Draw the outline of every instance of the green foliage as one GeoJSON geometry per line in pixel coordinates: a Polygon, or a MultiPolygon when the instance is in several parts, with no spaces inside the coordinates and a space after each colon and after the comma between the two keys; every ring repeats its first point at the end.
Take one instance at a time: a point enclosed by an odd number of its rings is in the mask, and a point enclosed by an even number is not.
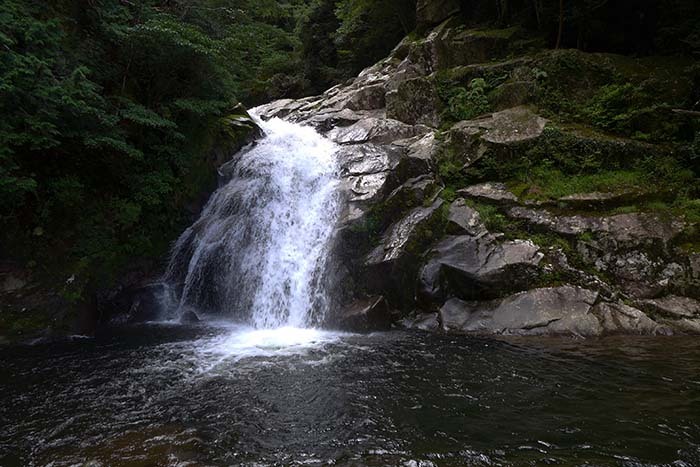
{"type": "Polygon", "coordinates": [[[631,115],[629,107],[630,102],[634,101],[636,89],[632,84],[627,83],[623,85],[615,84],[604,86],[598,92],[589,102],[583,110],[583,114],[593,125],[603,129],[619,132],[628,132],[631,130],[630,125],[631,115]]]}
{"type": "MultiPolygon", "coordinates": [[[[81,274],[89,277],[94,268],[110,273],[127,264],[131,256],[159,257],[182,225],[182,205],[199,193],[214,175],[205,180],[194,177],[207,162],[206,153],[215,124],[236,101],[235,92],[247,88],[227,56],[231,42],[236,40],[233,18],[208,16],[203,11],[229,3],[212,0],[208,6],[179,9],[179,5],[164,7],[154,2],[141,2],[138,6],[101,1],[75,8],[71,2],[46,5],[42,2],[9,0],[0,4],[0,108],[4,117],[0,121],[0,218],[5,226],[1,235],[2,255],[40,264],[48,272],[60,270],[62,274],[81,274]]],[[[80,298],[72,288],[66,295],[75,300],[80,298]]]]}
{"type": "Polygon", "coordinates": [[[573,194],[597,191],[604,192],[621,192],[644,188],[649,180],[648,174],[640,171],[629,170],[609,171],[602,171],[589,174],[567,175],[555,168],[540,165],[532,168],[528,173],[519,174],[519,182],[521,182],[520,193],[527,198],[556,199],[573,194]]]}
{"type": "Polygon", "coordinates": [[[678,138],[678,134],[681,130],[678,123],[668,118],[670,106],[660,101],[658,97],[660,84],[652,81],[642,84],[651,84],[650,89],[646,89],[642,86],[635,86],[630,83],[606,85],[600,88],[597,92],[581,109],[581,115],[587,122],[601,129],[641,140],[670,140],[678,138]]]}
{"type": "Polygon", "coordinates": [[[489,86],[484,78],[476,78],[471,80],[467,88],[459,86],[455,86],[452,82],[443,80],[438,82],[438,92],[441,98],[446,104],[444,119],[452,122],[471,119],[490,111],[490,107],[487,95],[489,86]]]}
{"type": "Polygon", "coordinates": [[[416,0],[337,0],[336,5],[336,14],[340,24],[335,36],[339,66],[346,73],[353,75],[365,67],[372,64],[385,57],[390,50],[405,36],[415,28],[415,16],[416,0]]]}
{"type": "Polygon", "coordinates": [[[447,186],[440,192],[440,197],[444,200],[448,202],[450,202],[454,201],[457,197],[456,189],[452,186],[447,186]]]}
{"type": "Polygon", "coordinates": [[[490,204],[467,201],[468,204],[478,212],[481,220],[490,232],[506,232],[515,226],[515,222],[509,220],[505,215],[501,213],[498,207],[490,204]]]}

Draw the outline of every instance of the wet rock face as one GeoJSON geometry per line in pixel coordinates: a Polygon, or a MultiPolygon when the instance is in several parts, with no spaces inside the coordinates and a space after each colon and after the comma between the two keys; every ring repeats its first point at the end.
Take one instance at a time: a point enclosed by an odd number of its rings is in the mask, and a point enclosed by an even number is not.
{"type": "Polygon", "coordinates": [[[328,137],[332,140],[340,144],[360,144],[364,143],[387,144],[397,140],[408,138],[427,133],[430,130],[426,127],[416,126],[412,126],[396,120],[376,118],[366,118],[359,121],[348,127],[337,128],[328,133],[328,137]]]}
{"type": "Polygon", "coordinates": [[[445,331],[456,331],[479,334],[527,335],[557,334],[590,336],[600,334],[601,325],[596,318],[589,313],[597,299],[597,293],[589,290],[568,286],[561,287],[537,289],[524,292],[503,299],[490,302],[466,302],[456,298],[448,300],[440,310],[440,319],[442,327],[445,331]]]}
{"type": "Polygon", "coordinates": [[[337,261],[343,288],[340,326],[356,330],[383,329],[400,321],[403,326],[430,331],[487,334],[594,336],[617,334],[659,334],[700,332],[700,318],[690,297],[700,298],[700,256],[678,252],[676,245],[686,225],[675,218],[648,213],[611,214],[612,209],[647,199],[642,191],[579,193],[554,199],[523,199],[499,180],[498,167],[560,141],[574,158],[578,152],[593,150],[611,161],[631,160],[649,150],[650,145],[569,128],[557,129],[526,105],[535,102],[538,79],[533,72],[540,60],[551,60],[554,53],[512,59],[518,28],[495,30],[465,29],[450,18],[462,5],[452,0],[418,1],[418,25],[434,28],[422,37],[404,39],[387,58],[363,71],[356,79],[310,98],[273,102],[256,111],[263,118],[282,117],[317,129],[340,146],[338,157],[346,207],[337,230],[337,261]],[[465,85],[475,78],[504,75],[507,80],[488,96],[493,112],[444,128],[445,104],[437,90],[441,72],[465,85]],[[445,187],[441,170],[446,162],[462,170],[472,184],[445,187]],[[501,234],[489,231],[483,221],[502,230],[501,234]],[[440,197],[453,201],[448,207],[440,197]]]}
{"type": "Polygon", "coordinates": [[[519,240],[500,242],[491,234],[483,234],[478,236],[467,235],[448,237],[441,241],[429,252],[430,260],[423,268],[420,275],[420,292],[423,297],[434,301],[452,294],[465,298],[493,297],[507,291],[522,290],[533,284],[538,272],[538,267],[543,257],[538,247],[529,241],[519,240]]]}
{"type": "Polygon", "coordinates": [[[342,310],[334,325],[343,329],[358,332],[369,332],[379,330],[386,330],[390,328],[394,319],[389,306],[383,296],[376,296],[357,300],[342,310]]]}
{"type": "Polygon", "coordinates": [[[442,200],[438,199],[427,207],[418,207],[411,210],[401,219],[389,227],[377,246],[369,252],[365,259],[361,274],[365,280],[367,290],[372,293],[376,293],[381,290],[390,301],[398,306],[409,306],[414,302],[415,294],[415,279],[420,262],[420,257],[425,248],[439,236],[436,227],[440,220],[442,200]]]}
{"type": "Polygon", "coordinates": [[[465,233],[471,236],[481,236],[487,233],[486,228],[481,221],[479,213],[474,209],[466,204],[465,199],[459,198],[453,202],[450,206],[447,220],[446,233],[456,235],[465,233]]]}
{"type": "Polygon", "coordinates": [[[388,118],[392,118],[410,124],[423,124],[432,127],[438,127],[440,123],[440,113],[442,105],[435,86],[432,81],[426,78],[415,78],[406,81],[398,85],[397,89],[389,92],[386,96],[386,114],[388,118]]]}
{"type": "Polygon", "coordinates": [[[391,227],[381,243],[367,257],[366,263],[370,265],[379,264],[393,261],[401,257],[411,247],[415,247],[409,243],[418,239],[414,237],[421,234],[420,228],[424,224],[428,224],[437,211],[441,206],[443,201],[438,199],[429,207],[419,207],[412,210],[402,219],[391,227]]]}

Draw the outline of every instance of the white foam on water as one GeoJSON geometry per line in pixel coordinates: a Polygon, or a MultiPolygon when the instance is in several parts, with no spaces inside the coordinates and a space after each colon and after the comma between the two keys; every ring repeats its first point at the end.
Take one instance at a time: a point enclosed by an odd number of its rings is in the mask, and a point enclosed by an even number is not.
{"type": "Polygon", "coordinates": [[[341,342],[343,338],[352,334],[309,328],[302,328],[285,326],[273,329],[258,329],[250,327],[239,327],[233,330],[229,334],[198,344],[198,353],[199,366],[203,372],[209,372],[218,367],[248,359],[254,359],[257,366],[279,360],[280,357],[305,357],[314,352],[318,352],[318,358],[312,359],[304,359],[304,363],[314,364],[320,361],[328,362],[327,356],[323,350],[327,345],[341,342]]]}

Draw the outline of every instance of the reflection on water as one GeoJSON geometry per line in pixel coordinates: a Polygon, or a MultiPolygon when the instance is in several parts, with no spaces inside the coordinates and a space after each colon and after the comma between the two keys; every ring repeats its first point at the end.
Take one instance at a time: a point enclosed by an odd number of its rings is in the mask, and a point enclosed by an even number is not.
{"type": "Polygon", "coordinates": [[[700,339],[517,340],[503,341],[397,332],[361,336],[291,328],[277,331],[254,331],[243,328],[154,326],[124,330],[92,341],[0,350],[0,465],[165,465],[455,465],[552,465],[700,466],[700,339]]]}

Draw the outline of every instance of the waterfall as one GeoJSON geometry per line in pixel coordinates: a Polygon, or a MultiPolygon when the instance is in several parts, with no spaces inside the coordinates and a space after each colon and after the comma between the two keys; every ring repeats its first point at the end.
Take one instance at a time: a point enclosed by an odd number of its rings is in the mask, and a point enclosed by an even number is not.
{"type": "Polygon", "coordinates": [[[173,294],[170,309],[179,315],[191,309],[200,316],[224,317],[259,328],[302,327],[313,325],[322,319],[328,305],[325,289],[325,271],[334,229],[339,212],[338,170],[335,157],[336,145],[310,128],[276,119],[259,123],[266,136],[252,147],[237,154],[235,159],[221,169],[230,175],[230,180],[213,193],[198,220],[182,234],[174,246],[164,278],[173,294]]]}

